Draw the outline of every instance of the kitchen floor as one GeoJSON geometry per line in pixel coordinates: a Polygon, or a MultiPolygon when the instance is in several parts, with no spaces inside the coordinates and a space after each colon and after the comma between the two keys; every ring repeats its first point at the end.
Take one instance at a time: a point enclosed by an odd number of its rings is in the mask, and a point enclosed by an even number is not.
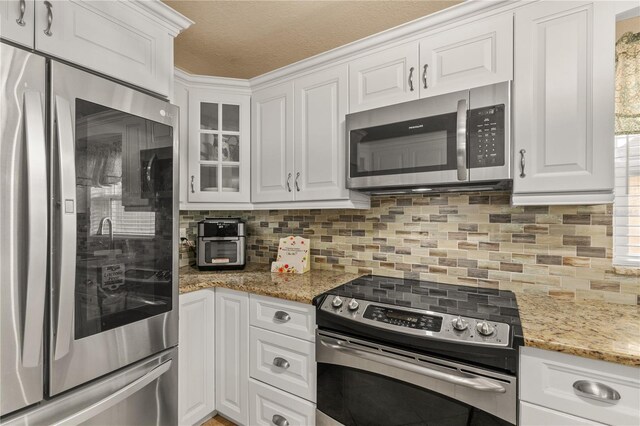
{"type": "Polygon", "coordinates": [[[236,424],[218,415],[213,418],[209,420],[202,424],[202,426],[236,426],[236,424]]]}

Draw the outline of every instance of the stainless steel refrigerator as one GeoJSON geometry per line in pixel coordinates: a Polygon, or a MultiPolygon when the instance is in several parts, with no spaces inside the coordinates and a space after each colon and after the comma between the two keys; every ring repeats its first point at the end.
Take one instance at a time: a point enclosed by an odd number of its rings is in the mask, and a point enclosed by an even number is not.
{"type": "Polygon", "coordinates": [[[178,185],[177,108],[162,99],[2,42],[0,46],[1,90],[0,191],[0,424],[91,424],[112,425],[177,424],[178,263],[177,244],[177,191],[178,185]]]}

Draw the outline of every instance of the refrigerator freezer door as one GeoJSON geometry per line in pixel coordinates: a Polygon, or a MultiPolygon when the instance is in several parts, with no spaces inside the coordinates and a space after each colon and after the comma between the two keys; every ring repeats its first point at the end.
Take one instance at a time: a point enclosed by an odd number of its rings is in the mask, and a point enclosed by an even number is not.
{"type": "Polygon", "coordinates": [[[177,281],[178,277],[177,204],[177,108],[167,102],[77,69],[51,61],[51,189],[51,248],[50,275],[51,279],[49,375],[48,396],[53,396],[86,383],[177,345],[178,324],[177,281]],[[169,161],[153,163],[154,173],[147,175],[141,165],[141,153],[148,149],[168,151],[169,161]],[[142,192],[142,180],[151,180],[153,191],[142,192]],[[140,271],[144,271],[145,279],[140,281],[140,271]],[[156,176],[163,186],[156,185],[156,176]]]}
{"type": "Polygon", "coordinates": [[[177,385],[178,369],[177,348],[174,348],[105,378],[79,388],[60,397],[46,402],[38,407],[3,420],[2,426],[25,425],[38,425],[42,424],[66,426],[75,425],[174,425],[178,424],[177,411],[177,385]]]}
{"type": "Polygon", "coordinates": [[[1,85],[0,116],[0,308],[0,375],[0,415],[5,415],[41,400],[43,396],[43,362],[42,350],[47,266],[48,204],[44,110],[45,94],[45,62],[44,58],[0,42],[0,75],[1,85]]]}

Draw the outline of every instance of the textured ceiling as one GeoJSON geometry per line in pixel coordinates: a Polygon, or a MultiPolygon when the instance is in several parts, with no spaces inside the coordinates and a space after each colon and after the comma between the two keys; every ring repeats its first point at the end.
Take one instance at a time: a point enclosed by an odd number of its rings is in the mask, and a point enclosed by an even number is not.
{"type": "Polygon", "coordinates": [[[251,78],[323,52],[454,5],[462,1],[407,1],[403,0],[383,1],[360,0],[356,1],[191,1],[164,1],[170,6],[194,21],[194,25],[178,36],[175,42],[175,65],[189,73],[224,77],[251,78]]]}

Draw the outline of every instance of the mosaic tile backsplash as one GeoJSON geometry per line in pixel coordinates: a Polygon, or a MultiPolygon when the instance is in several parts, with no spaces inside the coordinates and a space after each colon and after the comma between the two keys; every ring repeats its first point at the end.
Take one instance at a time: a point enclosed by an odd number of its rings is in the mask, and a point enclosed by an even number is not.
{"type": "MultiPolygon", "coordinates": [[[[612,265],[612,205],[570,206],[510,206],[510,193],[504,192],[374,197],[369,210],[340,210],[334,209],[247,211],[181,211],[180,226],[186,229],[188,239],[194,241],[196,237],[196,223],[206,217],[240,217],[248,222],[247,257],[249,262],[268,263],[275,260],[279,238],[289,235],[301,235],[311,239],[311,267],[432,281],[436,282],[529,292],[540,292],[564,299],[600,299],[615,303],[640,304],[640,276],[617,274],[612,265]]],[[[195,254],[186,246],[181,246],[181,266],[195,262],[195,254]]]]}

